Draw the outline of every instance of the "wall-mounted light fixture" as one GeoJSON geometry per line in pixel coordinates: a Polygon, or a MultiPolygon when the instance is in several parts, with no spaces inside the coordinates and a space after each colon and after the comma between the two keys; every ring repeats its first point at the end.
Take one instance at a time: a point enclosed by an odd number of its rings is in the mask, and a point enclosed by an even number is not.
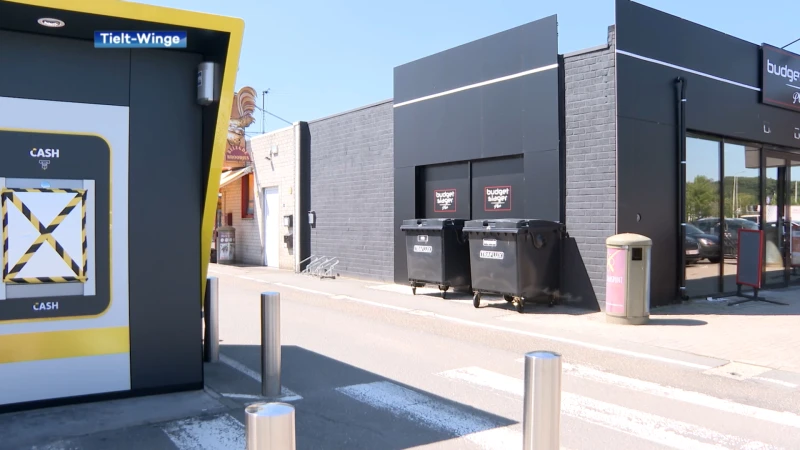
{"type": "Polygon", "coordinates": [[[46,27],[55,28],[59,28],[65,26],[65,22],[59,19],[51,18],[40,18],[37,22],[41,25],[46,27]]]}
{"type": "Polygon", "coordinates": [[[266,157],[267,161],[273,159],[271,158],[278,155],[278,145],[276,144],[271,146],[266,157]]]}
{"type": "Polygon", "coordinates": [[[316,215],[315,211],[309,211],[308,213],[308,217],[309,225],[313,227],[315,226],[315,221],[316,215]]]}
{"type": "Polygon", "coordinates": [[[284,218],[284,226],[287,227],[292,227],[292,215],[285,215],[284,218]]]}

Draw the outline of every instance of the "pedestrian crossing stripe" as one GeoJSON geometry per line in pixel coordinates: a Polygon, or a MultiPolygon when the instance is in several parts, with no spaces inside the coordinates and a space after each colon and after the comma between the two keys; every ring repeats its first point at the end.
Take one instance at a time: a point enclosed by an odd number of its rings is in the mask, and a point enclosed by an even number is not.
{"type": "Polygon", "coordinates": [[[33,284],[52,283],[85,282],[88,270],[86,224],[86,197],[87,191],[83,189],[35,189],[5,188],[0,191],[0,202],[2,203],[3,229],[3,282],[11,284],[33,284]],[[39,232],[39,236],[17,262],[9,269],[9,258],[8,207],[9,203],[15,206],[39,232]],[[72,271],[75,276],[39,277],[18,277],[20,272],[44,243],[49,244],[72,271]],[[15,193],[66,193],[75,195],[49,225],[45,226],[15,193]],[[51,235],[65,219],[79,204],[81,208],[81,231],[82,247],[81,264],[77,263],[68,253],[64,247],[51,235]]]}

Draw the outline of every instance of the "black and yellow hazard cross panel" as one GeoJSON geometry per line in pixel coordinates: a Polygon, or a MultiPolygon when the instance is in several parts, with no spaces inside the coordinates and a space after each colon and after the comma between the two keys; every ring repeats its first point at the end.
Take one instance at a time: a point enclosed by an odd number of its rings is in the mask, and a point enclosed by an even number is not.
{"type": "Polygon", "coordinates": [[[5,188],[0,191],[0,200],[2,204],[3,262],[3,282],[11,284],[33,284],[50,283],[85,282],[88,267],[87,254],[86,213],[86,190],[78,189],[37,189],[5,188]],[[17,208],[37,231],[39,235],[17,262],[12,266],[9,259],[10,240],[16,236],[9,236],[9,210],[13,207],[17,208]],[[74,275],[66,276],[50,276],[20,277],[21,272],[37,252],[46,243],[51,246],[74,275]],[[20,193],[41,194],[74,194],[50,224],[44,225],[20,198],[20,193]],[[62,244],[57,241],[53,234],[56,230],[73,211],[81,207],[81,245],[82,251],[80,263],[75,261],[68,253],[62,244]]]}

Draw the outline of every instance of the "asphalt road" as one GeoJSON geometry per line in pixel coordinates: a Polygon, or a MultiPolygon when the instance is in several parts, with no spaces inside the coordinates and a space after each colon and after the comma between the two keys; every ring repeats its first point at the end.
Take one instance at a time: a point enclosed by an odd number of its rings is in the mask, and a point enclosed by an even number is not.
{"type": "MultiPolygon", "coordinates": [[[[523,327],[491,325],[496,316],[515,315],[500,299],[476,310],[467,296],[445,300],[432,296],[409,296],[377,291],[367,299],[362,291],[349,296],[327,292],[296,277],[294,284],[266,275],[244,277],[213,273],[220,277],[220,330],[222,363],[207,366],[207,385],[225,398],[231,412],[212,419],[205,429],[218,427],[228,441],[242,430],[219,425],[231,417],[242,420],[241,408],[259,394],[260,291],[281,291],[282,381],[288,401],[296,406],[297,449],[513,449],[522,447],[523,355],[531,350],[551,350],[563,354],[561,446],[570,450],[629,449],[800,449],[800,391],[795,387],[706,373],[709,367],[725,363],[700,357],[629,350],[621,342],[619,346],[558,338],[554,340],[525,331],[523,327]]],[[[200,439],[188,432],[177,448],[218,448],[191,443],[200,439]]]]}
{"type": "MultiPolygon", "coordinates": [[[[244,407],[260,399],[260,292],[277,291],[281,293],[282,400],[296,406],[297,450],[336,450],[463,449],[510,450],[522,448],[524,354],[536,350],[551,350],[563,355],[560,428],[561,448],[572,450],[721,449],[800,449],[800,374],[732,364],[724,360],[629,342],[617,342],[585,332],[561,330],[547,325],[548,307],[532,304],[523,316],[514,311],[501,299],[487,299],[475,310],[470,296],[451,293],[446,300],[424,288],[413,297],[406,287],[385,286],[343,279],[324,281],[280,271],[212,267],[212,274],[220,277],[220,362],[205,364],[206,390],[72,406],[0,416],[0,450],[236,450],[245,448],[244,407]]],[[[685,321],[658,320],[649,327],[683,326],[685,321]]]]}

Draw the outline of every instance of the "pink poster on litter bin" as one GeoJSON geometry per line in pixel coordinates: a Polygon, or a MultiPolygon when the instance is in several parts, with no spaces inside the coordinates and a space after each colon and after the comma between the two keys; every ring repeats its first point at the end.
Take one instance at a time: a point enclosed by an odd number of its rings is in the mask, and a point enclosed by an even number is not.
{"type": "Polygon", "coordinates": [[[627,265],[626,250],[614,248],[607,248],[607,262],[606,267],[607,271],[606,280],[606,313],[625,315],[625,292],[627,265]]]}

